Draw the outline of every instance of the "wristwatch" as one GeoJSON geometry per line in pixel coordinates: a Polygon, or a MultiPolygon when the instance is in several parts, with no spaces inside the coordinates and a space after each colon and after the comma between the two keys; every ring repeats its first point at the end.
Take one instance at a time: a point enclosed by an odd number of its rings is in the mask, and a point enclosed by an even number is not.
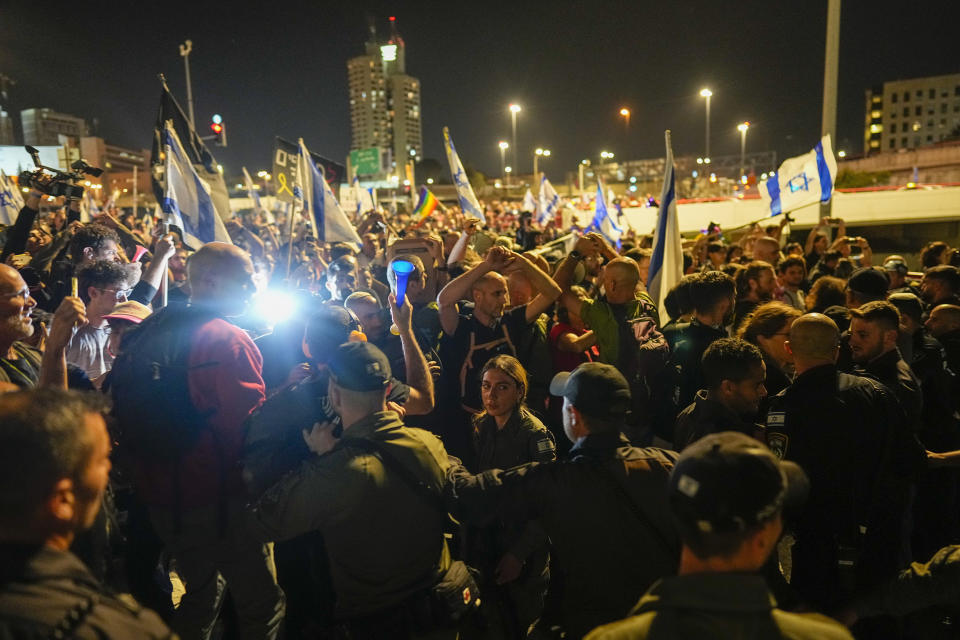
{"type": "Polygon", "coordinates": [[[570,252],[569,257],[579,261],[585,259],[586,256],[578,251],[574,249],[574,250],[570,252]]]}

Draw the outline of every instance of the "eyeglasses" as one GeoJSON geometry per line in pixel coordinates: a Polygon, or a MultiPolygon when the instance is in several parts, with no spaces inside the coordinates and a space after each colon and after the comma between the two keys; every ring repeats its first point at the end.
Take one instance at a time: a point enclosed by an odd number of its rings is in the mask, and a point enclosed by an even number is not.
{"type": "Polygon", "coordinates": [[[129,295],[132,293],[132,289],[123,289],[121,290],[117,289],[99,288],[100,291],[105,292],[110,292],[114,293],[117,301],[119,302],[123,302],[127,300],[129,295]]]}

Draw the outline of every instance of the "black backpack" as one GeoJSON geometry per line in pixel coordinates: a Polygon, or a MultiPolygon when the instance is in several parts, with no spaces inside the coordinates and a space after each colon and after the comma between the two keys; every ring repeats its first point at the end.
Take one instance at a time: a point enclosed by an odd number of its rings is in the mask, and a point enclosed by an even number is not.
{"type": "Polygon", "coordinates": [[[188,375],[191,370],[218,365],[217,361],[188,366],[190,349],[194,334],[204,323],[216,317],[213,313],[196,307],[168,306],[153,314],[123,336],[121,353],[114,363],[110,377],[114,416],[117,422],[120,446],[139,459],[160,462],[176,461],[194,446],[201,432],[208,427],[208,419],[212,412],[200,412],[194,405],[189,394],[188,375]]]}

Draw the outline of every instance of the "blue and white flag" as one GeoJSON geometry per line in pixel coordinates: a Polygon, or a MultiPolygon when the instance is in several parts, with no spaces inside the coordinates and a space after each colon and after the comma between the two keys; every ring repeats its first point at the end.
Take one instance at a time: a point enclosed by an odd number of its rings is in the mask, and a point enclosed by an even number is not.
{"type": "Polygon", "coordinates": [[[195,171],[171,123],[169,121],[164,130],[165,178],[166,183],[163,201],[163,210],[170,222],[184,231],[184,242],[192,248],[197,249],[204,244],[216,241],[231,243],[231,240],[215,208],[209,184],[195,171]]]}
{"type": "Polygon", "coordinates": [[[93,190],[89,188],[86,188],[80,204],[81,214],[80,221],[83,223],[91,222],[94,216],[100,215],[101,211],[100,207],[93,196],[93,190]]]}
{"type": "Polygon", "coordinates": [[[465,216],[477,218],[485,224],[486,220],[483,211],[468,179],[463,166],[456,151],[447,127],[443,127],[443,133],[446,153],[452,177],[457,193],[461,210],[465,216]]]}
{"type": "Polygon", "coordinates": [[[546,224],[553,219],[560,206],[560,197],[544,174],[541,180],[539,198],[539,209],[538,222],[542,225],[546,224]]]}
{"type": "Polygon", "coordinates": [[[352,184],[354,191],[354,195],[356,202],[356,213],[359,216],[373,210],[376,208],[374,203],[371,189],[363,188],[360,184],[358,176],[354,176],[352,184]]]}
{"type": "Polygon", "coordinates": [[[766,180],[760,183],[760,193],[769,208],[771,216],[789,212],[799,208],[819,202],[827,202],[831,198],[837,171],[837,166],[829,134],[823,137],[813,150],[806,154],[785,160],[776,173],[766,180]]]}
{"type": "Polygon", "coordinates": [[[263,209],[258,189],[256,189],[249,173],[246,167],[242,167],[242,170],[245,182],[245,187],[249,197],[254,203],[256,209],[261,210],[263,209]]]}
{"type": "Polygon", "coordinates": [[[524,197],[523,203],[521,209],[521,211],[533,213],[537,210],[537,202],[532,193],[530,189],[528,188],[524,197]]]}
{"type": "Polygon", "coordinates": [[[676,179],[670,131],[666,130],[665,135],[666,152],[665,173],[653,241],[653,249],[646,286],[649,294],[659,310],[662,320],[667,317],[664,301],[668,291],[679,282],[683,275],[682,245],[677,212],[676,179]]]}
{"type": "Polygon", "coordinates": [[[361,241],[356,231],[341,208],[323,175],[311,157],[302,139],[299,139],[299,155],[297,167],[297,185],[302,192],[304,214],[309,215],[313,223],[314,233],[319,242],[343,242],[360,244],[361,241]]]}
{"type": "Polygon", "coordinates": [[[24,207],[24,200],[19,188],[1,169],[0,171],[0,224],[10,225],[14,224],[18,216],[19,212],[24,207]]]}
{"type": "Polygon", "coordinates": [[[623,231],[610,214],[604,197],[602,185],[598,184],[597,192],[595,200],[595,212],[594,217],[587,231],[595,230],[601,234],[610,243],[620,248],[621,242],[621,238],[623,231]]]}

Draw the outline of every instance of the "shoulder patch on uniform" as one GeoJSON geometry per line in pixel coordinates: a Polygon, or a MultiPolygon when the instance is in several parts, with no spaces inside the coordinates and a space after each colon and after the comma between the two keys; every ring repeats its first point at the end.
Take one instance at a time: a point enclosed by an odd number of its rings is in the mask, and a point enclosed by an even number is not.
{"type": "Polygon", "coordinates": [[[789,439],[787,435],[782,433],[767,433],[767,445],[777,458],[783,460],[786,454],[789,439]]]}
{"type": "Polygon", "coordinates": [[[766,424],[768,427],[783,426],[785,423],[785,412],[769,412],[767,416],[766,424]]]}
{"type": "Polygon", "coordinates": [[[544,438],[536,441],[536,452],[541,453],[554,450],[555,446],[553,442],[550,438],[544,438]]]}

